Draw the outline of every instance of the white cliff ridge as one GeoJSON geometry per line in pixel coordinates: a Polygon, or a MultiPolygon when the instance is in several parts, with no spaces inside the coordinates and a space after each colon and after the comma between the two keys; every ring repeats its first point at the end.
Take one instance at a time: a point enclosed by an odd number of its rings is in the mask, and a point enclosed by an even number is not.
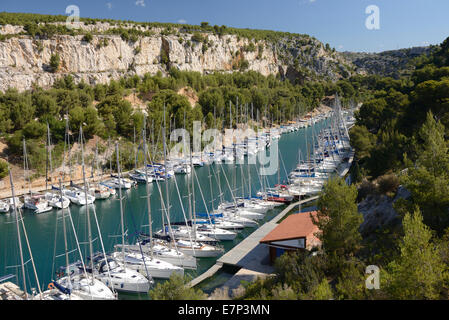
{"type": "Polygon", "coordinates": [[[118,35],[105,35],[100,33],[109,28],[101,24],[94,29],[90,26],[84,26],[85,29],[100,31],[99,35],[94,33],[91,42],[83,41],[83,35],[56,35],[47,40],[19,34],[24,28],[13,26],[3,26],[0,30],[5,34],[15,35],[0,42],[0,91],[4,91],[11,87],[16,88],[20,91],[27,90],[35,85],[46,88],[52,85],[56,79],[69,74],[73,76],[76,82],[83,80],[89,84],[106,83],[112,79],[117,79],[123,76],[136,74],[141,76],[147,73],[154,74],[160,71],[165,75],[171,67],[181,70],[205,73],[216,71],[229,72],[242,69],[240,63],[245,62],[244,70],[253,70],[265,75],[298,76],[296,70],[298,66],[307,68],[317,73],[334,78],[339,78],[335,66],[341,64],[338,54],[328,52],[320,42],[306,36],[291,40],[282,39],[276,44],[261,40],[257,41],[234,35],[220,35],[209,33],[203,33],[207,38],[206,43],[193,41],[191,33],[180,33],[164,35],[156,28],[150,29],[155,35],[139,37],[136,42],[124,40],[118,35]],[[54,73],[50,72],[49,64],[50,58],[56,52],[60,57],[60,66],[58,71],[54,73]],[[246,49],[252,41],[253,50],[246,49]]]}

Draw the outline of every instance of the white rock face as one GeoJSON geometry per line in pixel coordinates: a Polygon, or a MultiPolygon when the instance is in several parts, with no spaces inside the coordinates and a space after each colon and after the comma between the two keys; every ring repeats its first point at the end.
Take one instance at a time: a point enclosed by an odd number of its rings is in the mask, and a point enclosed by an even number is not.
{"type": "MultiPolygon", "coordinates": [[[[77,82],[83,80],[90,84],[105,83],[112,79],[117,79],[122,76],[136,74],[141,76],[147,73],[154,74],[158,72],[167,73],[167,67],[160,62],[161,49],[168,47],[170,65],[182,70],[195,71],[206,73],[212,71],[232,71],[233,63],[243,58],[249,62],[248,70],[257,71],[264,75],[275,74],[284,66],[279,64],[276,53],[268,43],[259,41],[265,45],[261,59],[256,59],[258,52],[242,52],[237,55],[243,47],[249,43],[249,39],[242,39],[238,41],[236,36],[232,35],[217,36],[212,34],[207,37],[212,45],[204,54],[202,50],[202,44],[191,41],[192,45],[188,45],[191,34],[182,34],[183,42],[178,35],[162,36],[158,34],[150,37],[143,37],[134,43],[122,40],[120,36],[110,35],[94,35],[93,40],[89,43],[82,41],[83,36],[76,36],[60,35],[48,40],[36,40],[26,36],[14,37],[0,42],[0,90],[4,91],[11,87],[16,88],[20,91],[31,89],[34,84],[45,88],[51,86],[55,80],[68,74],[72,75],[77,82]],[[52,73],[47,70],[51,55],[56,53],[60,55],[60,70],[56,73],[52,73]],[[109,40],[107,46],[100,45],[105,37],[109,40]]],[[[11,32],[18,30],[7,30],[11,32]]]]}
{"type": "Polygon", "coordinates": [[[24,31],[24,30],[22,26],[11,25],[7,24],[9,25],[4,25],[0,26],[0,34],[4,35],[9,34],[17,34],[24,31]]]}

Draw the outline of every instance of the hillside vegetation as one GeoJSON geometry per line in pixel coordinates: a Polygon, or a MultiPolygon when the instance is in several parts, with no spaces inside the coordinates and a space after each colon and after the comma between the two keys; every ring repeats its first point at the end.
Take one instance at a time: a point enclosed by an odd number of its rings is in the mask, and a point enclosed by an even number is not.
{"type": "Polygon", "coordinates": [[[147,130],[150,141],[160,150],[162,141],[161,132],[164,105],[166,112],[166,126],[168,135],[171,129],[184,127],[184,113],[186,116],[185,127],[191,131],[193,121],[202,121],[206,128],[221,128],[230,124],[229,109],[232,108],[233,124],[244,121],[241,117],[243,110],[250,112],[255,120],[259,119],[258,126],[289,121],[319,106],[323,97],[338,93],[346,103],[362,99],[350,81],[344,80],[335,83],[329,82],[311,82],[301,85],[283,81],[272,76],[265,77],[255,72],[237,72],[230,74],[217,73],[205,75],[195,72],[182,72],[172,68],[169,76],[165,77],[160,74],[128,77],[105,84],[89,85],[83,82],[76,84],[70,75],[56,82],[52,88],[47,90],[37,87],[32,90],[22,92],[12,89],[0,94],[0,133],[8,147],[6,151],[9,160],[15,163],[22,163],[23,139],[27,142],[31,168],[43,173],[46,165],[47,122],[51,132],[52,142],[55,146],[52,154],[55,166],[61,163],[64,146],[65,123],[64,118],[68,116],[68,123],[72,133],[70,141],[78,141],[78,130],[82,123],[86,140],[99,135],[103,140],[120,138],[125,149],[121,154],[129,154],[128,158],[124,157],[122,164],[127,169],[134,165],[132,144],[136,133],[138,143],[143,124],[143,116],[147,115],[147,130]],[[186,86],[198,96],[198,102],[192,106],[186,96],[176,93],[186,86]],[[135,94],[144,105],[133,106],[127,97],[135,94]]]}
{"type": "MultiPolygon", "coordinates": [[[[449,229],[449,130],[449,37],[430,55],[421,57],[415,61],[415,70],[411,76],[404,76],[397,79],[372,76],[359,79],[371,97],[366,99],[358,112],[356,125],[350,130],[351,142],[356,150],[355,164],[352,168],[352,176],[356,183],[349,186],[341,179],[330,180],[325,186],[318,202],[319,215],[313,222],[322,230],[318,235],[324,246],[312,255],[303,252],[282,255],[276,262],[276,272],[274,277],[247,284],[245,292],[237,298],[255,299],[448,299],[449,279],[448,267],[449,229]],[[369,196],[375,199],[397,199],[393,205],[399,217],[368,232],[360,233],[364,217],[358,210],[357,203],[369,196]],[[366,270],[369,265],[378,267],[380,284],[377,289],[369,290],[365,284],[368,276],[366,270]],[[410,191],[410,197],[395,198],[400,188],[410,191]]],[[[380,222],[383,212],[372,212],[380,222]]]]}
{"type": "MultiPolygon", "coordinates": [[[[207,44],[204,33],[235,32],[236,36],[273,41],[275,46],[285,48],[281,54],[291,67],[292,80],[279,74],[264,76],[259,73],[238,68],[231,73],[213,72],[206,74],[176,70],[167,63],[167,75],[160,73],[128,76],[102,84],[77,83],[71,75],[60,77],[51,88],[44,89],[37,86],[21,92],[12,88],[0,94],[0,137],[7,145],[6,154],[10,162],[20,164],[22,160],[22,144],[25,139],[32,168],[42,175],[45,168],[45,147],[47,122],[50,128],[54,145],[53,154],[56,165],[61,164],[64,147],[65,116],[71,129],[71,142],[78,140],[78,129],[82,124],[86,139],[101,137],[100,153],[106,150],[108,139],[120,141],[122,164],[125,168],[133,168],[134,134],[139,138],[146,112],[148,137],[156,157],[161,148],[164,107],[166,111],[165,128],[185,127],[190,130],[193,120],[202,121],[204,128],[235,126],[243,110],[250,110],[256,122],[249,123],[255,128],[267,124],[276,124],[293,119],[319,106],[325,97],[339,93],[345,106],[355,103],[363,103],[356,116],[357,122],[350,132],[351,143],[357,152],[351,174],[354,184],[348,186],[343,179],[331,179],[325,186],[317,205],[321,212],[313,222],[322,230],[319,236],[324,248],[311,253],[285,254],[276,260],[276,276],[246,284],[245,291],[237,298],[250,299],[447,299],[449,286],[449,76],[449,38],[426,54],[409,59],[399,60],[397,67],[366,75],[346,72],[353,67],[343,68],[336,78],[298,76],[305,64],[290,59],[298,55],[297,42],[312,38],[268,31],[235,29],[204,24],[200,26],[157,24],[142,25],[164,29],[156,32],[179,32],[184,27],[198,43],[207,44]],[[401,188],[410,191],[410,197],[399,199],[393,204],[399,218],[362,235],[359,229],[365,219],[356,205],[367,197],[395,199],[401,188]],[[370,265],[378,266],[380,273],[380,289],[367,290],[365,268],[370,265]],[[178,93],[183,88],[199,99],[193,106],[186,96],[178,93]],[[130,96],[140,103],[130,103],[130,96]],[[231,107],[233,119],[228,116],[231,107]],[[390,78],[381,74],[392,73],[390,78]]],[[[23,34],[7,34],[2,38],[25,37],[50,38],[58,33],[69,34],[65,27],[48,23],[61,21],[66,16],[49,16],[1,13],[0,22],[24,26],[23,34]]],[[[116,33],[132,41],[157,30],[137,29],[138,23],[108,21],[116,27],[103,31],[116,33]]],[[[159,299],[203,298],[201,292],[180,290],[169,296],[158,294],[165,289],[159,286],[152,296],[159,299]]],[[[54,55],[49,72],[58,71],[60,59],[54,55]]],[[[173,278],[166,286],[184,287],[185,281],[173,278]]],[[[311,47],[310,63],[322,47],[311,47]]],[[[81,29],[85,42],[93,41],[86,30],[81,29]]],[[[96,23],[96,19],[81,19],[85,24],[96,23]]],[[[324,45],[324,50],[332,56],[333,50],[324,45]]],[[[254,43],[245,50],[258,50],[254,43]]],[[[373,212],[380,221],[383,212],[373,212]]],[[[5,163],[0,163],[0,170],[5,173],[5,163]]]]}

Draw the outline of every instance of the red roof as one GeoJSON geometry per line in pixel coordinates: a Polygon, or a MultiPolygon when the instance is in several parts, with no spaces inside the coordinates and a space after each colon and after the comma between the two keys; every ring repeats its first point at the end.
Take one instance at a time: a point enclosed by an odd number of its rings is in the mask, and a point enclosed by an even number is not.
{"type": "Polygon", "coordinates": [[[304,212],[296,214],[292,214],[285,219],[276,227],[261,240],[260,239],[260,243],[266,243],[276,241],[288,240],[292,239],[305,238],[310,242],[312,240],[318,240],[313,233],[317,233],[319,230],[317,226],[313,224],[312,220],[310,215],[316,216],[317,212],[313,211],[311,212],[304,212]]]}

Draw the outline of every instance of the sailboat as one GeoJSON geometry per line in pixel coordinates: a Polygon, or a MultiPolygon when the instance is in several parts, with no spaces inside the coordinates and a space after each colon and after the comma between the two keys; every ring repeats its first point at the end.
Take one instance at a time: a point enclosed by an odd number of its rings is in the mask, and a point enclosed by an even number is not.
{"type": "MultiPolygon", "coordinates": [[[[149,258],[142,253],[144,252],[131,252],[125,251],[124,234],[124,226],[123,228],[124,221],[123,214],[122,195],[121,188],[119,188],[120,207],[122,231],[122,245],[120,251],[116,251],[110,255],[121,265],[137,271],[146,277],[152,282],[152,278],[154,277],[167,279],[174,273],[184,276],[184,269],[161,260],[153,258],[150,254],[149,258]]],[[[117,143],[116,147],[118,176],[120,180],[121,175],[120,171],[119,158],[118,154],[119,152],[117,143]]]]}
{"type": "MultiPolygon", "coordinates": [[[[130,269],[125,266],[120,266],[110,255],[106,255],[102,241],[94,206],[93,205],[94,214],[103,251],[94,254],[92,246],[89,207],[87,204],[86,207],[88,227],[88,232],[90,256],[87,258],[90,262],[90,267],[85,270],[91,274],[92,278],[96,278],[113,290],[138,293],[141,292],[148,292],[150,285],[149,281],[142,275],[136,271],[130,269]]],[[[82,126],[80,126],[80,139],[83,177],[85,198],[87,198],[88,193],[88,189],[85,172],[83,140],[82,126]]],[[[122,219],[122,239],[124,243],[123,217],[122,219]]]]}
{"type": "Polygon", "coordinates": [[[95,156],[92,163],[92,169],[91,173],[92,183],[88,183],[88,188],[89,194],[95,197],[95,199],[100,200],[109,198],[112,194],[111,189],[107,187],[95,182],[95,167],[96,167],[98,171],[98,142],[96,142],[95,156]]]}
{"type": "Polygon", "coordinates": [[[48,192],[46,193],[45,193],[44,197],[48,202],[49,205],[55,208],[60,209],[64,208],[68,208],[70,204],[70,200],[66,197],[62,195],[57,195],[56,193],[48,192]]]}
{"type": "MultiPolygon", "coordinates": [[[[44,199],[47,200],[49,205],[54,208],[58,209],[67,208],[70,204],[70,200],[66,197],[58,193],[50,192],[46,192],[44,195],[44,199]]],[[[53,182],[53,169],[52,162],[51,147],[51,143],[50,130],[47,122],[47,151],[46,155],[47,159],[46,164],[46,190],[48,190],[48,181],[53,182]],[[50,177],[48,177],[49,175],[50,173],[50,177]]]]}
{"type": "MultiPolygon", "coordinates": [[[[223,202],[219,205],[217,209],[213,211],[213,214],[223,214],[223,216],[230,219],[230,221],[240,223],[238,220],[241,218],[252,220],[250,221],[241,220],[242,224],[247,224],[258,225],[253,220],[260,220],[264,218],[264,214],[259,213],[246,210],[244,208],[240,208],[237,203],[236,196],[235,198],[234,192],[229,183],[226,173],[222,170],[224,176],[228,187],[231,193],[232,198],[233,202],[230,206],[226,206],[223,202]]],[[[235,180],[234,183],[235,186],[235,180]]]]}
{"type": "MultiPolygon", "coordinates": [[[[154,237],[153,238],[150,200],[149,187],[149,180],[146,184],[148,216],[149,222],[149,235],[140,234],[139,238],[136,244],[122,246],[128,251],[148,254],[153,257],[172,264],[172,265],[190,269],[196,269],[197,266],[195,257],[185,254],[178,250],[174,241],[168,239],[164,236],[159,239],[154,237]]],[[[146,118],[144,118],[143,138],[144,148],[144,169],[143,174],[149,176],[148,168],[155,168],[154,165],[147,164],[147,154],[151,163],[152,162],[146,143],[146,127],[145,122],[146,118]]],[[[161,199],[161,203],[163,204],[162,194],[160,189],[159,180],[155,180],[161,199]]]]}
{"type": "MultiPolygon", "coordinates": [[[[77,250],[80,258],[80,260],[70,264],[69,262],[66,223],[66,212],[64,207],[61,203],[64,241],[64,246],[65,266],[60,268],[60,272],[58,272],[56,280],[52,280],[48,286],[48,290],[44,292],[45,299],[50,300],[113,300],[117,299],[116,291],[111,291],[106,285],[97,279],[94,274],[88,274],[84,261],[77,235],[70,212],[68,207],[67,212],[73,231],[77,246],[77,250]]],[[[91,254],[93,253],[92,243],[90,217],[88,206],[86,206],[88,226],[88,233],[89,247],[91,254]]],[[[53,186],[53,189],[59,191],[61,202],[63,198],[63,189],[61,179],[58,187],[53,186]]],[[[68,138],[68,125],[66,122],[66,138],[68,138]]],[[[83,174],[84,172],[84,156],[83,158],[83,174]]],[[[63,173],[64,169],[65,160],[63,161],[63,173]]],[[[70,146],[68,151],[70,154],[70,146]]],[[[81,128],[79,133],[82,133],[81,128]]],[[[65,149],[64,154],[65,157],[65,149]]]]}
{"type": "MultiPolygon", "coordinates": [[[[38,290],[39,299],[42,299],[42,292],[36,270],[36,268],[30,246],[21,210],[20,210],[16,204],[14,204],[14,209],[15,221],[17,233],[17,241],[19,249],[20,263],[22,274],[23,284],[22,282],[23,288],[24,296],[18,298],[27,299],[34,299],[34,294],[30,297],[27,291],[27,285],[25,267],[25,263],[31,262],[35,279],[37,284],[38,290]],[[21,233],[20,230],[20,226],[21,224],[27,246],[28,251],[30,255],[30,259],[26,262],[24,262],[21,233]],[[19,221],[21,222],[19,225],[19,221]]],[[[14,187],[11,170],[9,168],[9,175],[13,202],[15,202],[16,196],[15,197],[14,187]]],[[[6,278],[10,278],[7,275],[6,278]]]]}
{"type": "Polygon", "coordinates": [[[16,196],[15,198],[10,197],[3,200],[5,202],[9,205],[9,209],[11,212],[15,210],[14,209],[17,205],[17,209],[23,209],[24,205],[22,201],[20,201],[19,197],[16,196]]]}
{"type": "Polygon", "coordinates": [[[70,187],[72,188],[64,188],[62,191],[63,195],[67,198],[73,203],[81,206],[93,204],[95,200],[95,197],[88,193],[84,193],[81,189],[74,187],[70,187]]]}
{"type": "MultiPolygon", "coordinates": [[[[30,209],[34,211],[34,213],[41,213],[51,211],[53,208],[49,205],[47,200],[46,200],[44,195],[38,194],[33,194],[31,188],[31,182],[28,176],[29,191],[29,195],[24,195],[24,208],[30,209]]],[[[23,140],[24,165],[24,181],[26,181],[26,172],[28,169],[28,161],[26,149],[26,143],[24,138],[23,140]]]]}
{"type": "MultiPolygon", "coordinates": [[[[209,232],[203,233],[198,232],[198,229],[196,221],[195,198],[195,190],[194,179],[193,179],[196,174],[193,169],[192,153],[190,149],[190,162],[192,170],[191,181],[192,194],[189,190],[189,210],[190,220],[192,220],[192,225],[190,226],[187,225],[184,230],[189,233],[189,239],[181,239],[175,242],[181,252],[192,255],[196,257],[215,257],[220,255],[224,252],[223,248],[202,242],[201,241],[202,238],[217,239],[209,236],[209,232]]],[[[212,241],[207,241],[210,243],[212,241]]]]}
{"type": "MultiPolygon", "coordinates": [[[[206,209],[207,219],[209,223],[205,223],[199,224],[195,218],[193,222],[196,224],[196,231],[198,235],[202,235],[216,239],[220,241],[228,241],[233,240],[237,237],[237,233],[228,229],[223,229],[219,227],[214,223],[212,222],[207,205],[205,201],[201,186],[198,180],[196,173],[194,173],[198,186],[202,200],[206,209]]],[[[209,180],[211,184],[210,168],[208,166],[209,172],[209,180]]],[[[212,187],[210,183],[211,191],[212,196],[212,187]]]]}
{"type": "MultiPolygon", "coordinates": [[[[52,280],[48,286],[48,289],[45,293],[46,299],[51,300],[112,300],[117,299],[116,291],[111,291],[105,284],[98,280],[92,272],[88,274],[83,258],[69,208],[67,210],[69,219],[71,223],[77,246],[78,252],[81,260],[71,264],[70,265],[68,255],[67,233],[65,221],[66,217],[64,209],[62,206],[62,217],[64,236],[65,266],[61,267],[56,280],[52,280]]],[[[88,234],[88,242],[91,255],[93,251],[89,206],[86,206],[88,234]]],[[[62,199],[63,190],[62,183],[60,180],[58,188],[54,187],[53,190],[58,190],[62,199]]],[[[83,156],[83,176],[85,179],[84,170],[84,153],[83,156]]],[[[79,133],[82,135],[82,128],[79,133]]],[[[101,243],[101,234],[99,234],[101,243]]],[[[92,271],[92,264],[90,269],[92,271]]],[[[70,147],[68,152],[70,153],[70,147]]],[[[94,211],[95,219],[96,216],[94,211]]],[[[64,161],[63,166],[64,169],[64,161]]]]}
{"type": "MultiPolygon", "coordinates": [[[[56,280],[52,280],[48,286],[48,290],[43,293],[46,300],[116,300],[116,295],[104,284],[93,277],[88,276],[79,245],[78,239],[74,228],[72,219],[69,208],[67,211],[69,219],[72,223],[73,230],[77,244],[78,251],[80,258],[80,262],[72,264],[69,263],[69,256],[66,225],[66,214],[65,209],[61,204],[62,212],[62,218],[64,241],[64,246],[65,266],[60,268],[60,271],[56,280]]],[[[62,184],[60,180],[59,192],[62,200],[62,184]]]]}
{"type": "MultiPolygon", "coordinates": [[[[200,237],[205,241],[211,243],[215,242],[218,240],[197,233],[195,220],[191,218],[193,217],[192,212],[195,212],[195,197],[194,192],[195,190],[193,177],[195,174],[193,166],[192,151],[189,147],[190,163],[192,173],[190,176],[191,180],[192,192],[191,194],[189,189],[189,212],[190,220],[193,220],[193,224],[191,228],[187,224],[181,228],[177,228],[177,232],[174,231],[169,220],[170,216],[170,205],[168,187],[166,183],[166,197],[167,205],[166,203],[167,222],[167,226],[163,225],[162,230],[158,232],[159,236],[169,236],[170,238],[175,240],[176,247],[183,253],[197,257],[215,257],[223,253],[223,248],[198,241],[200,237]]],[[[164,110],[164,125],[162,129],[163,143],[163,148],[164,164],[166,160],[165,126],[165,107],[164,110]]],[[[176,177],[174,177],[176,187],[177,186],[176,177]]],[[[182,208],[184,214],[184,210],[182,205],[182,201],[180,201],[182,208]]],[[[190,188],[189,182],[187,187],[190,188]]],[[[179,196],[179,190],[177,190],[179,196]]]]}

